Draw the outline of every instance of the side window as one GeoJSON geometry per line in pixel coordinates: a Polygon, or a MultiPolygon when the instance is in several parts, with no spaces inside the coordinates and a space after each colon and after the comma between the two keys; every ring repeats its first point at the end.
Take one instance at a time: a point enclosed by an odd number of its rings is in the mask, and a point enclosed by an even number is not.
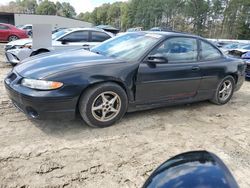
{"type": "Polygon", "coordinates": [[[90,32],[86,31],[75,31],[77,32],[73,32],[63,37],[61,40],[64,40],[68,42],[88,42],[89,35],[88,33],[90,32]]]}
{"type": "Polygon", "coordinates": [[[2,25],[0,25],[0,30],[8,30],[9,28],[9,27],[2,25]]]}
{"type": "Polygon", "coordinates": [[[197,49],[197,40],[193,38],[179,37],[175,37],[173,38],[167,39],[163,44],[152,52],[151,55],[162,55],[168,59],[168,62],[190,62],[197,61],[198,52],[197,49]]]}
{"type": "Polygon", "coordinates": [[[102,42],[112,37],[110,37],[110,36],[105,33],[100,32],[92,31],[92,35],[91,42],[102,42]]]}
{"type": "Polygon", "coordinates": [[[201,50],[200,57],[201,55],[201,60],[203,60],[207,61],[208,60],[212,60],[216,59],[221,58],[222,55],[219,50],[214,47],[210,44],[206,42],[201,41],[201,50]]]}

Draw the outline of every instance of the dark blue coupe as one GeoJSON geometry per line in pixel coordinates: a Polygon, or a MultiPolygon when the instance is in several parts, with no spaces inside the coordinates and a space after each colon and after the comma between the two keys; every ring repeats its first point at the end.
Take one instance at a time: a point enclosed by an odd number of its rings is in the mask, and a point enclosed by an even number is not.
{"type": "Polygon", "coordinates": [[[72,50],[62,53],[48,53],[27,59],[11,71],[5,79],[5,85],[9,95],[16,107],[32,118],[46,118],[57,117],[70,119],[78,113],[88,125],[96,127],[104,127],[109,126],[121,119],[126,112],[182,103],[188,103],[205,100],[209,100],[216,104],[221,105],[227,103],[231,98],[234,92],[240,88],[245,78],[246,65],[243,60],[227,57],[215,46],[206,40],[198,36],[172,32],[132,32],[113,38],[88,51],[82,49],[72,50]]]}

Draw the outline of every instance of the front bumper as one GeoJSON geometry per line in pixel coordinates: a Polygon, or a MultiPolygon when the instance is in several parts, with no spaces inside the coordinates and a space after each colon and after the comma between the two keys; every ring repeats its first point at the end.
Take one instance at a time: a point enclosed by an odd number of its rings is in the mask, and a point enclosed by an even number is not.
{"type": "Polygon", "coordinates": [[[12,64],[16,64],[20,63],[20,59],[19,61],[18,57],[11,53],[7,51],[6,53],[5,51],[5,54],[6,62],[12,64]]]}
{"type": "Polygon", "coordinates": [[[15,49],[9,50],[5,52],[6,61],[9,63],[13,64],[17,64],[21,62],[23,60],[29,57],[30,57],[30,56],[33,51],[32,49],[26,48],[22,48],[18,49],[15,49]]]}
{"type": "Polygon", "coordinates": [[[63,94],[63,87],[60,92],[59,90],[45,91],[34,90],[29,88],[24,87],[20,85],[22,77],[20,77],[17,73],[11,72],[6,78],[4,82],[8,94],[13,103],[17,108],[28,116],[34,119],[52,119],[57,118],[70,120],[75,118],[77,102],[78,102],[78,97],[70,96],[67,94],[63,94]]]}

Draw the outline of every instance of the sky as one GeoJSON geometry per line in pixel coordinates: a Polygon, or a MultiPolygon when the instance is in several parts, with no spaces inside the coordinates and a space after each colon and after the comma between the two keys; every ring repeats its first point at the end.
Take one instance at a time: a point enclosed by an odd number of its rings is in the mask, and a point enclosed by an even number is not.
{"type": "MultiPolygon", "coordinates": [[[[57,1],[62,2],[69,2],[75,9],[78,14],[81,12],[85,12],[94,10],[95,7],[99,6],[104,3],[112,3],[118,1],[128,1],[126,0],[49,0],[55,2],[57,1]]],[[[8,4],[11,0],[0,0],[0,5],[4,5],[8,4]]]]}

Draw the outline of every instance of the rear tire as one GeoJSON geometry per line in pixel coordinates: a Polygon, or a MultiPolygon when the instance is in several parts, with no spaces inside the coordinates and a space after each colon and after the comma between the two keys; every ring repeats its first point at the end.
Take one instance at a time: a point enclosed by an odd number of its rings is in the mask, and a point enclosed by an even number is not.
{"type": "Polygon", "coordinates": [[[8,37],[8,40],[9,42],[14,41],[19,39],[20,38],[14,35],[12,35],[8,37]]]}
{"type": "Polygon", "coordinates": [[[222,105],[227,103],[231,98],[234,92],[235,86],[235,81],[233,77],[231,76],[226,76],[219,84],[217,87],[216,91],[214,95],[213,99],[211,99],[211,102],[218,105],[222,105]]]}
{"type": "Polygon", "coordinates": [[[123,117],[127,110],[128,101],[126,93],[120,86],[114,83],[102,83],[104,84],[99,84],[86,90],[81,97],[79,103],[79,110],[80,114],[83,119],[89,126],[102,128],[107,127],[112,125],[118,121],[123,117]]]}

